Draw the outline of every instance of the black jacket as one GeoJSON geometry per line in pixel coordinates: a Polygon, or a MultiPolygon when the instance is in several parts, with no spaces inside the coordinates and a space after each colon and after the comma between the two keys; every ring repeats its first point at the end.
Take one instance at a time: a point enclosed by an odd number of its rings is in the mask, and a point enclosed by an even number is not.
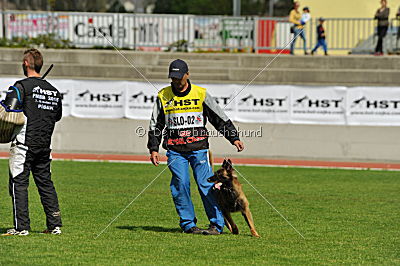
{"type": "Polygon", "coordinates": [[[317,36],[318,40],[325,39],[325,31],[323,26],[322,25],[318,25],[317,28],[317,36]]]}
{"type": "Polygon", "coordinates": [[[19,132],[16,136],[16,141],[29,147],[50,147],[51,143],[51,139],[56,122],[60,120],[62,116],[62,100],[60,92],[48,82],[40,78],[30,77],[25,79],[17,81],[9,90],[6,97],[5,102],[10,102],[10,99],[17,98],[21,105],[25,118],[25,123],[19,132]]]}

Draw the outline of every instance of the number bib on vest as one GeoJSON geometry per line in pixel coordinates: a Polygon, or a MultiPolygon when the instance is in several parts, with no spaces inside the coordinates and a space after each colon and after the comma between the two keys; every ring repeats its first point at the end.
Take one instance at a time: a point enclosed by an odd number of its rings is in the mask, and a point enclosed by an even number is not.
{"type": "Polygon", "coordinates": [[[168,128],[173,129],[178,129],[194,127],[203,127],[204,125],[204,121],[203,114],[201,113],[196,112],[193,112],[189,113],[173,113],[166,115],[166,124],[168,128]]]}
{"type": "Polygon", "coordinates": [[[165,115],[165,122],[168,129],[178,129],[189,128],[204,127],[203,104],[206,94],[206,90],[202,88],[195,85],[192,85],[191,91],[186,96],[180,97],[176,96],[172,91],[172,87],[167,87],[160,93],[159,97],[163,106],[163,110],[165,115]]]}

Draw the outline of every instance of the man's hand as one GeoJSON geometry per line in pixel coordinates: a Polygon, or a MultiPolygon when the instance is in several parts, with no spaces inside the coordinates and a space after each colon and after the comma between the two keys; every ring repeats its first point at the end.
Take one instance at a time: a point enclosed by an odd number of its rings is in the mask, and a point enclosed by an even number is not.
{"type": "Polygon", "coordinates": [[[244,150],[244,145],[242,141],[238,140],[234,141],[233,145],[236,147],[238,152],[240,152],[244,150]]]}
{"type": "Polygon", "coordinates": [[[159,164],[159,153],[155,151],[152,151],[150,157],[150,159],[153,164],[153,165],[158,166],[159,164]]]}

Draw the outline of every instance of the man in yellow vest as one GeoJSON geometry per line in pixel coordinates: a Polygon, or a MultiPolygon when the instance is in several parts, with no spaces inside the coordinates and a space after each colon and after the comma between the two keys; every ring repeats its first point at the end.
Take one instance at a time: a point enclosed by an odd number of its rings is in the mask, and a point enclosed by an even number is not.
{"type": "Polygon", "coordinates": [[[159,93],[152,114],[149,131],[148,148],[151,154],[150,159],[156,167],[159,163],[159,156],[158,152],[162,137],[164,134],[163,147],[167,150],[168,164],[169,168],[172,173],[170,188],[177,212],[180,217],[180,226],[185,233],[213,235],[217,235],[222,232],[224,225],[224,218],[212,191],[213,184],[206,181],[213,175],[209,155],[208,131],[205,127],[207,120],[233,145],[241,152],[244,148],[243,142],[239,138],[236,128],[216,102],[208,93],[206,89],[190,83],[188,66],[183,60],[177,59],[170,64],[168,77],[172,80],[171,85],[162,89],[159,93]],[[190,194],[190,186],[189,163],[192,169],[210,225],[208,229],[204,230],[197,227],[197,222],[190,194]]]}

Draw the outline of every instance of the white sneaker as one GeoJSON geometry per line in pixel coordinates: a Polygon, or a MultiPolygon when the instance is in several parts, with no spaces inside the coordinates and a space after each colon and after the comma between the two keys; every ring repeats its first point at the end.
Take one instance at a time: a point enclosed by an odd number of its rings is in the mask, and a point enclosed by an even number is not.
{"type": "Polygon", "coordinates": [[[47,229],[42,232],[44,234],[50,234],[57,235],[61,235],[62,232],[61,231],[60,227],[56,227],[52,230],[47,229]]]}
{"type": "Polygon", "coordinates": [[[25,236],[29,235],[29,231],[26,230],[18,231],[16,229],[12,228],[13,229],[8,229],[6,233],[2,234],[2,236],[10,236],[14,235],[25,236]]]}

